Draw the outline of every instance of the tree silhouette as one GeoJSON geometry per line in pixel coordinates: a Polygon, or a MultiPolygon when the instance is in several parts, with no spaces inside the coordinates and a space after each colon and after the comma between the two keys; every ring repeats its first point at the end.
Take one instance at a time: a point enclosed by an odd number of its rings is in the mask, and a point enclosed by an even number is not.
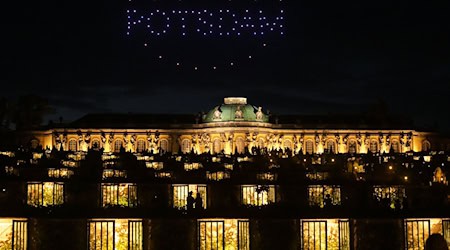
{"type": "Polygon", "coordinates": [[[12,115],[12,121],[16,126],[16,130],[24,130],[36,128],[42,124],[44,116],[54,111],[49,105],[47,99],[34,95],[28,95],[24,96],[20,96],[14,106],[9,108],[13,110],[12,115]]]}

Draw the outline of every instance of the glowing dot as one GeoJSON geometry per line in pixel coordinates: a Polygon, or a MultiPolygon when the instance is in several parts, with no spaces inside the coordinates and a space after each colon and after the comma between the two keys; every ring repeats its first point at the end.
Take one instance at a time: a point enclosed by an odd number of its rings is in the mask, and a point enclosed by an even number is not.
{"type": "Polygon", "coordinates": [[[215,70],[216,68],[214,65],[213,69],[215,70]]]}
{"type": "Polygon", "coordinates": [[[232,66],[235,64],[232,62],[229,64],[232,66]]]}
{"type": "Polygon", "coordinates": [[[180,66],[180,63],[177,62],[176,65],[179,66],[180,66]]]}
{"type": "Polygon", "coordinates": [[[147,43],[144,43],[144,46],[147,46],[147,43]]]}
{"type": "Polygon", "coordinates": [[[162,59],[162,56],[160,54],[159,59],[162,59]]]}
{"type": "Polygon", "coordinates": [[[197,70],[199,68],[196,67],[193,69],[197,70]]]}
{"type": "Polygon", "coordinates": [[[253,58],[251,57],[253,56],[249,56],[249,59],[253,58]]]}
{"type": "Polygon", "coordinates": [[[266,47],[266,44],[264,42],[263,46],[266,47]]]}

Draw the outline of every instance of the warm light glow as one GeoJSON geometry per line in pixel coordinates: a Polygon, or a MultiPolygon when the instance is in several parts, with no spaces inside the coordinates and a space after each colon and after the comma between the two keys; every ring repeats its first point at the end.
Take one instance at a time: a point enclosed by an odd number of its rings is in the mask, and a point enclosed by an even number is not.
{"type": "Polygon", "coordinates": [[[196,169],[202,168],[203,168],[203,167],[202,163],[185,163],[184,166],[185,171],[198,170],[196,169]]]}
{"type": "Polygon", "coordinates": [[[128,250],[130,249],[143,250],[143,228],[141,220],[123,219],[96,219],[88,221],[89,250],[128,250]]]}
{"type": "Polygon", "coordinates": [[[48,182],[44,182],[32,183],[32,182],[27,184],[27,204],[31,206],[38,207],[44,207],[58,205],[62,205],[64,202],[64,183],[48,182]]]}
{"type": "Polygon", "coordinates": [[[136,207],[138,204],[137,192],[137,188],[136,184],[123,183],[117,184],[119,183],[101,183],[101,201],[102,207],[114,206],[131,207],[136,207]]]}
{"type": "Polygon", "coordinates": [[[26,219],[16,218],[2,218],[0,221],[0,249],[4,250],[27,249],[27,223],[26,219]],[[14,245],[13,242],[13,237],[14,239],[14,245]]]}
{"type": "Polygon", "coordinates": [[[125,178],[127,177],[127,173],[126,170],[110,169],[105,169],[103,170],[102,179],[113,178],[125,178]]]}
{"type": "Polygon", "coordinates": [[[159,170],[163,169],[163,165],[164,166],[163,162],[147,162],[145,163],[147,168],[156,169],[154,170],[159,170]]]}
{"type": "Polygon", "coordinates": [[[259,206],[267,205],[273,203],[275,203],[275,186],[273,185],[242,185],[241,187],[242,201],[243,206],[244,205],[259,206]]]}
{"type": "Polygon", "coordinates": [[[384,208],[398,209],[402,209],[403,207],[403,202],[406,197],[405,190],[405,188],[401,186],[375,186],[374,189],[374,198],[380,205],[386,207],[384,208]]]}
{"type": "MultiPolygon", "coordinates": [[[[185,209],[187,208],[187,201],[189,193],[190,192],[192,192],[192,197],[195,199],[199,194],[202,199],[202,204],[204,209],[206,208],[207,202],[207,189],[206,185],[196,185],[178,184],[174,184],[173,186],[172,184],[173,194],[173,204],[174,208],[185,209]]],[[[195,203],[194,206],[195,208],[195,203]]]]}
{"type": "Polygon", "coordinates": [[[348,220],[334,219],[317,219],[311,220],[301,220],[301,229],[300,227],[301,235],[301,244],[303,250],[322,250],[331,249],[350,250],[350,237],[349,222],[348,220]]]}
{"type": "Polygon", "coordinates": [[[394,168],[391,166],[388,167],[390,171],[391,170],[394,168]]]}
{"type": "Polygon", "coordinates": [[[199,236],[198,238],[199,242],[198,245],[200,250],[246,250],[250,250],[250,245],[249,222],[247,219],[198,219],[198,232],[199,236]]]}
{"type": "Polygon", "coordinates": [[[447,243],[450,243],[450,235],[447,234],[450,230],[450,219],[428,218],[418,218],[416,219],[405,219],[405,225],[406,249],[409,250],[423,250],[427,239],[429,235],[436,233],[446,236],[447,243]]]}
{"type": "Polygon", "coordinates": [[[214,172],[206,171],[206,176],[208,180],[219,181],[224,179],[228,179],[230,178],[230,174],[229,172],[221,171],[214,172]]]}
{"type": "Polygon", "coordinates": [[[340,205],[341,203],[341,196],[340,187],[338,186],[315,185],[310,185],[309,187],[308,185],[308,197],[309,205],[312,206],[318,206],[322,208],[326,206],[336,205],[340,205]]]}
{"type": "Polygon", "coordinates": [[[73,171],[66,168],[57,169],[51,168],[49,168],[48,171],[48,177],[55,178],[70,178],[74,173],[73,171]]]}

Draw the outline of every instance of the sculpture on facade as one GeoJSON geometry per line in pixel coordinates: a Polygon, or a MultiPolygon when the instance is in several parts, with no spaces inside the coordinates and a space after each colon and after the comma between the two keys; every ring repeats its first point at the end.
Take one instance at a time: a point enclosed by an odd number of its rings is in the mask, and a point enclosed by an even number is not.
{"type": "Polygon", "coordinates": [[[216,107],[216,108],[213,115],[213,119],[216,120],[221,120],[222,118],[222,113],[219,109],[219,107],[216,107]]]}
{"type": "Polygon", "coordinates": [[[263,118],[263,116],[262,107],[258,107],[258,109],[256,113],[256,120],[262,120],[263,118]]]}
{"type": "Polygon", "coordinates": [[[237,106],[237,108],[235,112],[235,119],[243,119],[243,113],[241,109],[240,110],[240,106],[237,106]]]}

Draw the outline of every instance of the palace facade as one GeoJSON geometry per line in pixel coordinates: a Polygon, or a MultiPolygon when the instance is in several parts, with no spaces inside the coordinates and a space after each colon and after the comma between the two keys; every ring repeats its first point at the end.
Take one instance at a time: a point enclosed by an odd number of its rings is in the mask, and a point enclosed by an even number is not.
{"type": "Polygon", "coordinates": [[[447,140],[435,132],[416,129],[408,119],[383,116],[274,116],[261,107],[248,104],[246,98],[231,97],[205,114],[193,115],[92,114],[68,124],[53,124],[38,130],[21,132],[17,137],[18,148],[0,151],[0,249],[59,249],[118,250],[167,249],[206,250],[294,249],[314,250],[399,249],[422,250],[430,234],[439,233],[450,243],[450,208],[447,176],[450,163],[450,152],[446,150],[447,140]]]}
{"type": "Polygon", "coordinates": [[[30,142],[34,146],[40,145],[44,148],[85,152],[89,149],[102,148],[104,152],[141,152],[150,151],[155,152],[187,153],[192,151],[198,154],[207,153],[241,154],[258,148],[270,150],[288,150],[293,154],[322,153],[326,151],[336,153],[386,153],[392,151],[397,153],[426,151],[438,147],[440,142],[431,143],[439,138],[434,133],[414,130],[411,122],[399,119],[379,120],[364,120],[364,117],[352,116],[331,117],[297,116],[280,116],[271,118],[259,107],[248,104],[246,98],[230,97],[224,99],[224,103],[201,115],[156,115],[134,114],[91,114],[65,126],[55,127],[40,131],[32,131],[22,143],[30,142]]]}

